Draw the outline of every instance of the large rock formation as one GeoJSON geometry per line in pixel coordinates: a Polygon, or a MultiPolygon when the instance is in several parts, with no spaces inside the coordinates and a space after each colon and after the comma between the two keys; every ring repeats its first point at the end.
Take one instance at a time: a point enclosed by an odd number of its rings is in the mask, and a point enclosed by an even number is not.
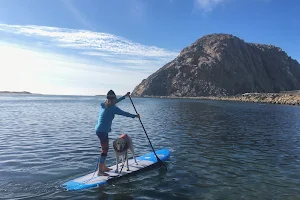
{"type": "Polygon", "coordinates": [[[281,49],[272,45],[266,45],[247,43],[237,37],[227,34],[213,34],[202,37],[181,51],[177,58],[165,65],[138,85],[131,94],[135,96],[172,96],[185,97],[208,96],[218,96],[240,94],[250,92],[275,92],[300,89],[300,66],[298,62],[290,57],[281,49]]]}

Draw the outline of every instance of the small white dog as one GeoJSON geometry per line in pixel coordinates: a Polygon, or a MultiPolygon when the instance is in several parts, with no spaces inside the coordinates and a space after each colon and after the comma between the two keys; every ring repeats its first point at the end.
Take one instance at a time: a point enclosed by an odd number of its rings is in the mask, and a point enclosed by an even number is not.
{"type": "Polygon", "coordinates": [[[133,148],[133,144],[131,138],[126,134],[122,134],[120,137],[113,142],[113,147],[115,151],[116,155],[116,168],[115,172],[118,173],[119,156],[122,156],[122,162],[124,166],[125,162],[127,163],[127,171],[129,171],[128,160],[128,150],[130,150],[131,154],[132,154],[136,164],[138,164],[135,157],[133,148]],[[124,156],[126,160],[124,161],[124,156]]]}

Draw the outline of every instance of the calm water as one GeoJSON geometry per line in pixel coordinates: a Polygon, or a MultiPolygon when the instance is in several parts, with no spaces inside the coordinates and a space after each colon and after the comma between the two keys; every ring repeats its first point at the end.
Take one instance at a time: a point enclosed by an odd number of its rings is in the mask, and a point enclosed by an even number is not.
{"type": "MultiPolygon", "coordinates": [[[[30,96],[0,96],[0,199],[300,199],[300,107],[212,101],[153,99],[142,99],[134,98],[133,100],[155,149],[168,148],[171,152],[171,157],[167,164],[168,171],[156,169],[123,179],[115,183],[94,189],[73,192],[61,190],[60,185],[69,180],[85,174],[94,170],[100,149],[98,140],[94,132],[94,126],[98,116],[99,102],[104,99],[100,97],[71,97],[49,96],[40,97],[30,96]]],[[[110,143],[120,134],[125,133],[130,134],[133,139],[136,154],[141,155],[151,151],[148,141],[138,120],[124,117],[117,116],[113,123],[113,130],[110,134],[110,143]]],[[[129,112],[135,113],[129,99],[119,102],[119,107],[129,112]]],[[[115,158],[113,151],[109,150],[108,164],[114,164],[115,158]]]]}

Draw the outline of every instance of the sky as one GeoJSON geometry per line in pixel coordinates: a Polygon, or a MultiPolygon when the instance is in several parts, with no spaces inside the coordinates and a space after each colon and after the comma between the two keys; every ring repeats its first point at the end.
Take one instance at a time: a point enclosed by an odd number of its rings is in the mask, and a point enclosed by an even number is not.
{"type": "Polygon", "coordinates": [[[0,0],[0,91],[28,91],[33,93],[50,94],[81,95],[105,95],[111,88],[118,94],[124,94],[131,91],[144,79],[175,58],[180,52],[184,48],[205,35],[215,33],[225,33],[232,34],[248,42],[267,44],[272,44],[281,48],[291,57],[300,61],[300,1],[288,0],[168,0],[55,0],[49,1],[35,0],[0,0]]]}

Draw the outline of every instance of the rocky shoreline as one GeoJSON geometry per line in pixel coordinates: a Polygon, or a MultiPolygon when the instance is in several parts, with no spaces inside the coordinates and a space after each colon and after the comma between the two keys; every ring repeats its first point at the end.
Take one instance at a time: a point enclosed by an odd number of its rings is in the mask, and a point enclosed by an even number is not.
{"type": "Polygon", "coordinates": [[[235,101],[244,102],[263,103],[276,104],[293,105],[300,106],[300,92],[286,92],[282,93],[248,93],[240,95],[228,96],[216,96],[190,97],[186,97],[166,96],[146,96],[146,95],[143,97],[150,98],[164,98],[185,99],[190,99],[211,100],[216,100],[235,101]]]}

